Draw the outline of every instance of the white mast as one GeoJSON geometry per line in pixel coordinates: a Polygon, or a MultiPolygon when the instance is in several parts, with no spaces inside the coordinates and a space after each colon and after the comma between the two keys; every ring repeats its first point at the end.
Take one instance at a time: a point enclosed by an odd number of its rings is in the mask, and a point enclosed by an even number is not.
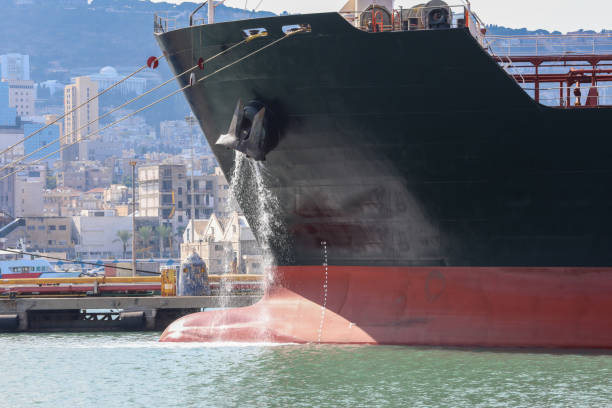
{"type": "Polygon", "coordinates": [[[208,0],[208,24],[213,24],[214,22],[214,8],[215,10],[214,0],[208,0]]]}

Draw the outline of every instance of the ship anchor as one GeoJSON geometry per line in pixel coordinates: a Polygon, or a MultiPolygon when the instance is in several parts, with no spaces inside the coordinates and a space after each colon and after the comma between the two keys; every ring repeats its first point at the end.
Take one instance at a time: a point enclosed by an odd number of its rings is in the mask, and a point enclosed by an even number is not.
{"type": "Polygon", "coordinates": [[[275,127],[271,111],[258,101],[251,101],[245,106],[240,99],[238,101],[227,134],[224,134],[219,137],[215,144],[239,151],[256,161],[264,161],[267,155],[278,143],[278,133],[275,127]]]}

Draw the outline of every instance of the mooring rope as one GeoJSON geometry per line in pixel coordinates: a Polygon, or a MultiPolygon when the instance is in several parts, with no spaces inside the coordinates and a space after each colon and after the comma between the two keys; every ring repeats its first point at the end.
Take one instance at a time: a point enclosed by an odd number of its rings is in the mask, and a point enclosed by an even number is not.
{"type": "MultiPolygon", "coordinates": [[[[176,79],[200,67],[200,63],[158,85],[153,88],[113,109],[106,113],[64,136],[60,135],[60,138],[57,138],[28,154],[1,167],[0,168],[0,172],[15,165],[58,142],[62,137],[66,138],[95,123],[119,110],[166,85],[176,79]]],[[[205,60],[201,63],[207,63],[228,52],[232,49],[246,42],[246,39],[205,60]]],[[[15,144],[14,146],[28,139],[26,138],[15,144]]],[[[36,132],[28,136],[28,138],[36,134],[36,132]]],[[[51,126],[51,123],[45,127],[51,126]]],[[[39,131],[44,129],[43,127],[39,131]]]]}
{"type": "MultiPolygon", "coordinates": [[[[18,168],[13,171],[0,177],[0,181],[5,179],[27,167],[38,163],[62,151],[107,129],[153,106],[162,101],[167,99],[188,88],[197,84],[258,53],[270,47],[295,34],[305,31],[307,29],[303,28],[286,34],[282,37],[220,68],[192,83],[191,81],[183,87],[115,121],[99,129],[84,136],[80,139],[65,145],[58,149],[30,163],[19,163],[23,158],[16,160],[0,169],[1,171],[14,165],[18,168]]],[[[215,58],[244,43],[248,42],[250,37],[247,38],[227,49],[209,58],[203,62],[208,62],[215,58]]],[[[176,76],[163,83],[165,84],[178,77],[190,72],[196,68],[201,66],[200,62],[199,64],[176,76]]],[[[147,92],[149,93],[164,85],[160,85],[147,92]]],[[[55,144],[59,138],[48,144],[55,144]]]]}
{"type": "MultiPolygon", "coordinates": [[[[70,114],[98,98],[107,92],[114,88],[143,70],[149,66],[146,64],[136,70],[120,80],[110,86],[76,107],[60,116],[51,122],[8,147],[1,151],[0,152],[0,156],[13,149],[14,148],[50,126],[56,123],[70,114]]],[[[166,56],[162,56],[158,57],[153,57],[158,61],[166,56]]]]}

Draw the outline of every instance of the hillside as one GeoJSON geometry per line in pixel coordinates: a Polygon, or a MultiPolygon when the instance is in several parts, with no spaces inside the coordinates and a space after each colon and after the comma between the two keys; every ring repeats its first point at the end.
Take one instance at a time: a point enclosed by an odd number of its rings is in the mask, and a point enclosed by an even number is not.
{"type": "MultiPolygon", "coordinates": [[[[84,0],[0,0],[0,8],[4,24],[0,25],[0,54],[16,52],[30,55],[33,80],[56,79],[67,82],[72,71],[92,67],[97,71],[100,67],[108,65],[132,68],[143,64],[148,56],[159,54],[159,49],[153,37],[153,17],[155,13],[176,17],[179,23],[186,24],[190,12],[195,9],[197,3],[184,3],[180,5],[165,3],[153,3],[148,0],[93,0],[90,5],[84,0]]],[[[216,16],[217,22],[243,18],[269,16],[274,14],[266,12],[251,13],[245,10],[226,7],[222,5],[217,8],[216,16]]]]}

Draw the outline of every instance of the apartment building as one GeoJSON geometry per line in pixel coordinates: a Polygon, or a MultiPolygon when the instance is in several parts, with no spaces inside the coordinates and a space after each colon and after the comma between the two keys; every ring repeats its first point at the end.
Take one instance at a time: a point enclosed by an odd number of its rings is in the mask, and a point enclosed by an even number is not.
{"type": "MultiPolygon", "coordinates": [[[[123,244],[118,235],[119,230],[132,232],[132,216],[118,216],[114,210],[83,210],[80,215],[72,217],[77,238],[77,242],[75,246],[76,255],[85,258],[93,259],[98,258],[102,259],[132,257],[132,251],[131,238],[127,243],[125,255],[123,251],[123,244]]],[[[153,233],[148,239],[148,242],[143,242],[137,231],[137,258],[143,258],[156,255],[159,247],[157,234],[153,233]]],[[[136,217],[136,230],[148,225],[154,232],[159,224],[156,217],[136,217]]]]}
{"type": "Polygon", "coordinates": [[[46,178],[47,170],[45,165],[31,165],[15,174],[14,189],[14,211],[13,215],[16,217],[35,216],[39,216],[43,214],[44,203],[43,202],[43,194],[46,184],[46,178]]]}
{"type": "Polygon", "coordinates": [[[33,80],[24,80],[10,79],[5,81],[8,83],[9,89],[9,106],[16,109],[17,115],[22,117],[35,115],[36,88],[33,80]]]}
{"type": "MultiPolygon", "coordinates": [[[[75,110],[79,106],[85,103],[98,94],[98,83],[85,76],[73,78],[73,83],[66,86],[64,90],[64,111],[68,113],[64,119],[64,136],[62,139],[62,145],[75,143],[87,139],[90,135],[98,130],[98,122],[99,112],[98,99],[95,99],[83,106],[75,110]]],[[[84,160],[88,159],[87,143],[76,143],[74,147],[68,148],[64,151],[62,156],[64,161],[84,160]]]]}
{"type": "Polygon", "coordinates": [[[45,190],[43,193],[43,216],[75,216],[80,214],[82,209],[82,192],[70,188],[61,187],[51,190],[45,190]]]}
{"type": "Polygon", "coordinates": [[[57,174],[57,187],[70,188],[82,191],[86,191],[97,188],[106,188],[112,184],[112,169],[108,167],[104,166],[97,162],[87,161],[77,161],[79,162],[64,163],[62,168],[57,174]]]}
{"type": "Polygon", "coordinates": [[[74,256],[74,244],[76,239],[73,228],[72,219],[69,217],[25,217],[25,241],[29,250],[43,252],[64,252],[70,256],[74,256]]]}
{"type": "Polygon", "coordinates": [[[6,54],[0,55],[0,79],[5,80],[30,80],[30,62],[29,55],[13,53],[6,54]]]}

